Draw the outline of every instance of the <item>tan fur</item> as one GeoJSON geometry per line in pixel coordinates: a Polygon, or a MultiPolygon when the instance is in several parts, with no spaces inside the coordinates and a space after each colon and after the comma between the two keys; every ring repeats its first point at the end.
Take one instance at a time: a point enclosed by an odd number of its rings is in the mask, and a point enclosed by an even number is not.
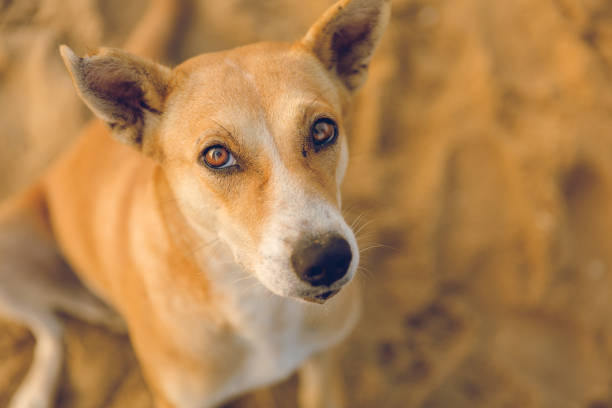
{"type": "MultiPolygon", "coordinates": [[[[347,142],[342,123],[353,90],[359,85],[352,70],[346,71],[346,66],[368,60],[388,18],[388,1],[344,0],[328,12],[298,44],[263,43],[196,57],[172,69],[118,50],[104,49],[91,57],[79,58],[65,46],[61,51],[80,96],[125,145],[111,139],[108,128],[101,122],[92,123],[77,142],[48,170],[33,190],[10,208],[31,208],[26,219],[38,220],[32,234],[57,246],[51,257],[62,255],[88,287],[122,315],[158,406],[212,407],[235,395],[286,377],[308,358],[322,352],[308,366],[301,398],[304,407],[339,407],[342,403],[337,381],[318,381],[329,361],[324,352],[348,335],[358,315],[359,301],[355,287],[350,282],[359,261],[354,236],[340,215],[339,186],[344,172],[347,142]],[[336,231],[349,241],[354,257],[348,274],[328,289],[342,290],[324,305],[303,302],[323,291],[295,278],[288,259],[301,236],[336,231]],[[204,147],[222,143],[238,156],[240,169],[227,174],[203,167],[197,160],[204,147]],[[338,142],[318,152],[308,142],[312,122],[322,115],[338,122],[338,142]],[[344,28],[343,50],[324,52],[331,34],[344,28]],[[344,48],[354,41],[356,49],[350,54],[344,48]],[[332,64],[344,64],[341,70],[332,64]]],[[[10,213],[5,219],[17,219],[10,213]]]]}

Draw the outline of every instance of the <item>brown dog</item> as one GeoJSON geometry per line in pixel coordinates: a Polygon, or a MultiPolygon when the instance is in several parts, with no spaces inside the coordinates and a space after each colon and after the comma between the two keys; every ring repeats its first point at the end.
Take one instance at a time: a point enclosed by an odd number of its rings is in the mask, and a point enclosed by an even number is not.
{"type": "Polygon", "coordinates": [[[60,307],[91,321],[119,325],[120,320],[75,283],[58,285],[56,276],[66,269],[65,260],[89,289],[110,304],[123,318],[158,407],[212,407],[246,391],[279,381],[300,368],[300,403],[305,407],[341,407],[342,395],[329,349],[348,335],[358,316],[359,298],[351,282],[358,265],[359,253],[354,235],[341,216],[339,188],[347,165],[347,136],[342,122],[353,93],[364,81],[370,57],[389,19],[389,0],[342,0],[329,9],[298,43],[260,43],[222,52],[197,56],[172,69],[116,49],[102,49],[96,55],[80,58],[64,45],[60,50],[81,98],[103,122],[94,122],[33,188],[6,203],[0,210],[0,310],[31,327],[37,341],[35,360],[28,376],[12,402],[13,407],[47,407],[51,402],[61,359],[61,327],[51,311],[60,307]]]}

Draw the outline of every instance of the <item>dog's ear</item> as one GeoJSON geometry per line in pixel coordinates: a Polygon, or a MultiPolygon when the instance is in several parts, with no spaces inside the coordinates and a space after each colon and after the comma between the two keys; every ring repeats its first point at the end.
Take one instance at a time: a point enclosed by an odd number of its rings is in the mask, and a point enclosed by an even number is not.
{"type": "Polygon", "coordinates": [[[153,62],[116,49],[104,48],[94,55],[82,58],[77,56],[69,47],[62,45],[59,50],[70,73],[79,95],[94,113],[109,124],[115,136],[121,141],[141,149],[145,135],[154,128],[163,109],[170,78],[170,69],[153,62]]]}
{"type": "Polygon", "coordinates": [[[389,20],[391,4],[391,0],[341,0],[327,10],[324,14],[310,29],[302,40],[302,44],[316,55],[320,61],[342,81],[349,90],[355,90],[363,84],[367,76],[368,64],[389,20]]]}

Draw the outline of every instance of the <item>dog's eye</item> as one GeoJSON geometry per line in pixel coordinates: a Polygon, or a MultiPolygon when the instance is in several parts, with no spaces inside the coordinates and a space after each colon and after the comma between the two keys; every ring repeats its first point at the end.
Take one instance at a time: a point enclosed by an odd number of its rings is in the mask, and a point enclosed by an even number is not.
{"type": "Polygon", "coordinates": [[[202,153],[201,157],[201,161],[207,166],[214,169],[228,168],[236,164],[236,160],[229,150],[224,147],[219,145],[215,145],[208,148],[202,153]]]}
{"type": "Polygon", "coordinates": [[[311,129],[311,134],[313,142],[316,147],[321,147],[330,143],[334,141],[337,136],[337,127],[336,123],[332,120],[328,118],[321,118],[315,121],[311,129]]]}

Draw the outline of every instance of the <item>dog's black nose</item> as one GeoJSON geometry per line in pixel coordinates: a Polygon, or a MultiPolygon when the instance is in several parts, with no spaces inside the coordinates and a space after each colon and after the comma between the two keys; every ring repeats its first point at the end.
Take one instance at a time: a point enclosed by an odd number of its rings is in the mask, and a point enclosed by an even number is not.
{"type": "Polygon", "coordinates": [[[326,234],[314,238],[304,239],[298,243],[291,258],[292,264],[295,272],[301,280],[315,286],[330,285],[340,279],[346,274],[352,259],[352,254],[351,249],[347,241],[339,235],[333,234],[326,234]]]}

